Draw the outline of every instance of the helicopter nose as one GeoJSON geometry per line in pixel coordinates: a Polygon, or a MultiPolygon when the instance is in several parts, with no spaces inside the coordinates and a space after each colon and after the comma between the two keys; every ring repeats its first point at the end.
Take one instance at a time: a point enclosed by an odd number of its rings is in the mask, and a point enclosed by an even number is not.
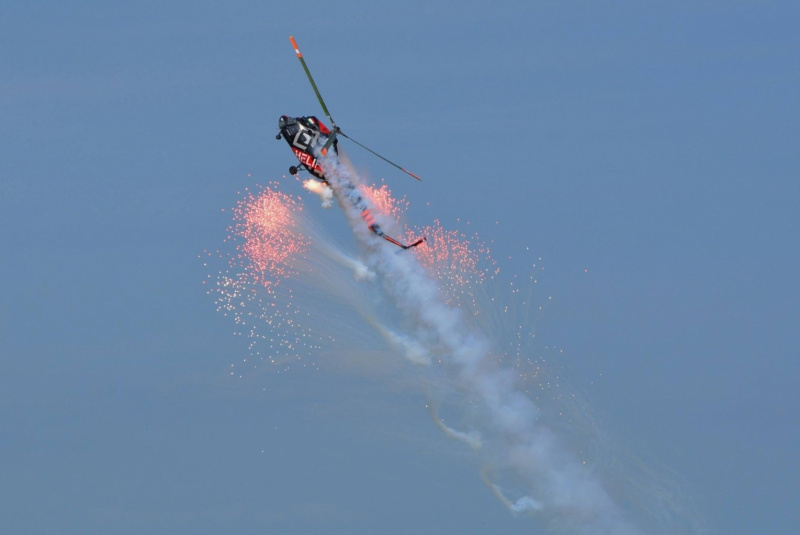
{"type": "Polygon", "coordinates": [[[280,117],[279,122],[279,128],[283,128],[284,127],[286,123],[286,119],[288,119],[288,116],[284,115],[280,117]]]}

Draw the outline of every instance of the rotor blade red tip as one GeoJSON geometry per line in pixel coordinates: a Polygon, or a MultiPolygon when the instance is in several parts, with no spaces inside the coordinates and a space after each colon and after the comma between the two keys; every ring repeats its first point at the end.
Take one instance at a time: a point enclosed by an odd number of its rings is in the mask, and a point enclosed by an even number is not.
{"type": "Polygon", "coordinates": [[[403,171],[420,181],[422,180],[420,177],[413,173],[403,168],[401,168],[403,171]]]}
{"type": "Polygon", "coordinates": [[[298,57],[302,58],[302,55],[296,42],[293,36],[290,36],[290,41],[298,57]]]}

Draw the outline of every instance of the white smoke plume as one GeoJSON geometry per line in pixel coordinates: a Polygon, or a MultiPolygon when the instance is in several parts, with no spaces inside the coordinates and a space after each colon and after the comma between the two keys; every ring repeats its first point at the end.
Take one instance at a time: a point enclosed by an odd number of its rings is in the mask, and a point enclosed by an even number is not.
{"type": "MultiPolygon", "coordinates": [[[[303,187],[318,194],[325,208],[335,200],[345,213],[359,248],[357,258],[326,232],[327,227],[298,209],[289,217],[296,240],[310,244],[311,249],[291,257],[293,278],[269,286],[269,292],[255,292],[239,274],[222,271],[214,288],[221,312],[233,315],[240,333],[253,337],[252,354],[282,367],[305,365],[305,356],[326,350],[348,364],[374,369],[387,363],[392,370],[409,369],[417,387],[425,391],[430,417],[443,434],[475,458],[487,487],[512,514],[534,516],[554,531],[590,535],[678,534],[698,532],[671,490],[629,461],[616,462],[625,455],[606,455],[610,448],[574,396],[555,402],[536,390],[536,374],[512,359],[515,351],[519,354],[523,337],[502,332],[503,314],[495,310],[501,296],[488,284],[470,286],[469,299],[453,305],[442,291],[442,284],[421,265],[415,253],[395,247],[370,231],[348,195],[361,195],[360,179],[344,159],[323,158],[323,167],[330,186],[312,180],[303,187]],[[570,414],[569,419],[553,419],[554,410],[570,414]],[[265,346],[263,352],[253,350],[257,341],[265,346]]],[[[378,210],[372,210],[377,223],[390,235],[405,239],[399,223],[378,210]]],[[[526,313],[515,325],[536,320],[526,313]]],[[[248,361],[236,366],[235,370],[253,365],[248,361]]]]}
{"type": "Polygon", "coordinates": [[[322,207],[327,209],[332,208],[334,200],[333,190],[328,186],[315,179],[308,179],[303,182],[303,187],[307,190],[312,192],[318,195],[322,201],[322,207]]]}
{"type": "MultiPolygon", "coordinates": [[[[432,402],[428,405],[434,422],[449,437],[469,445],[486,467],[483,475],[487,485],[512,513],[536,515],[553,528],[571,533],[629,535],[642,533],[616,503],[592,469],[573,455],[560,441],[556,433],[539,420],[539,410],[524,390],[516,373],[501,366],[493,355],[490,339],[474,329],[459,309],[446,306],[434,282],[411,254],[392,247],[366,229],[360,213],[346,196],[355,190],[349,186],[360,182],[356,172],[332,158],[327,158],[322,163],[337,202],[344,211],[362,249],[362,260],[369,270],[375,272],[409,325],[408,332],[400,336],[373,322],[374,326],[395,343],[403,345],[410,361],[437,369],[427,380],[431,396],[458,394],[474,401],[468,420],[477,428],[461,431],[448,427],[437,415],[432,402]],[[508,479],[513,490],[502,490],[493,474],[508,479]]],[[[378,220],[382,227],[389,229],[393,222],[378,220]]]]}

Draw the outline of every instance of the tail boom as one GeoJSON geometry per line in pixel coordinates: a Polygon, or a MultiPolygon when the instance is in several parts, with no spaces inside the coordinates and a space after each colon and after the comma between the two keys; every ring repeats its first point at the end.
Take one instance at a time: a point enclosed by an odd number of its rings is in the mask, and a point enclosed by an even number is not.
{"type": "Polygon", "coordinates": [[[420,238],[410,245],[407,245],[390,236],[383,232],[379,225],[374,221],[374,217],[368,208],[364,208],[361,213],[362,219],[366,222],[369,229],[371,231],[385,240],[405,250],[415,247],[425,242],[426,238],[424,237],[420,238]]]}

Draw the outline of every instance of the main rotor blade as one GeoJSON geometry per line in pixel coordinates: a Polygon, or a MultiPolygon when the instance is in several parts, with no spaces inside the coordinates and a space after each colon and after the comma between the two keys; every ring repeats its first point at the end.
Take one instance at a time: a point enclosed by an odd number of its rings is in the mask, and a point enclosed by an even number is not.
{"type": "Polygon", "coordinates": [[[398,169],[420,181],[421,181],[421,178],[415,174],[407,170],[401,166],[393,162],[362,144],[350,137],[340,130],[338,130],[338,134],[348,139],[359,146],[364,149],[398,169]]]}
{"type": "Polygon", "coordinates": [[[323,110],[323,111],[330,121],[334,130],[335,124],[328,110],[320,93],[308,68],[293,36],[290,36],[291,43],[300,61],[309,80],[323,110]]]}

